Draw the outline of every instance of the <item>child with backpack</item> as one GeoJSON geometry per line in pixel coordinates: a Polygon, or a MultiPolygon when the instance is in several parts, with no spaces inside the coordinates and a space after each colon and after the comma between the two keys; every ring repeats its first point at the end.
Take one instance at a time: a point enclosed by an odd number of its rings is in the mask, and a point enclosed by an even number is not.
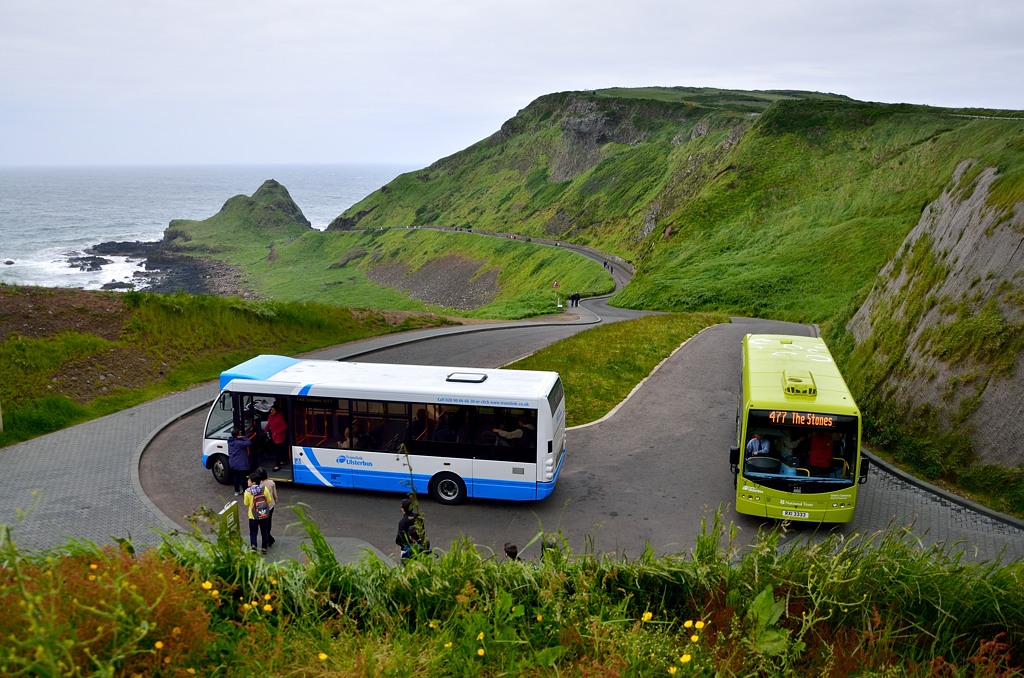
{"type": "Polygon", "coordinates": [[[250,544],[253,551],[257,549],[257,533],[261,535],[262,547],[262,553],[266,555],[270,542],[270,501],[263,487],[259,482],[259,475],[254,473],[247,478],[248,486],[244,494],[244,503],[247,508],[249,522],[250,544]]]}

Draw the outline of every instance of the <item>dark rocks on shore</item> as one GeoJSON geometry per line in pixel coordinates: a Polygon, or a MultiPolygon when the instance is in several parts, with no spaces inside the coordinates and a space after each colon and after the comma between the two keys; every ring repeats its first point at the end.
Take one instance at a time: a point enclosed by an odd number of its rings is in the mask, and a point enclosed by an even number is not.
{"type": "Polygon", "coordinates": [[[165,241],[108,241],[89,248],[89,257],[70,257],[69,261],[80,259],[96,260],[98,264],[93,270],[101,270],[101,265],[113,262],[95,255],[123,256],[132,259],[139,259],[143,271],[136,271],[131,282],[112,281],[103,285],[102,289],[129,289],[144,288],[147,292],[162,293],[180,292],[198,295],[239,296],[245,298],[256,298],[255,294],[246,288],[238,271],[223,263],[198,257],[180,254],[171,250],[165,241]]]}
{"type": "Polygon", "coordinates": [[[69,267],[73,268],[77,268],[81,271],[98,271],[102,270],[102,266],[114,262],[103,257],[92,255],[86,255],[84,256],[73,256],[68,258],[69,267]]]}

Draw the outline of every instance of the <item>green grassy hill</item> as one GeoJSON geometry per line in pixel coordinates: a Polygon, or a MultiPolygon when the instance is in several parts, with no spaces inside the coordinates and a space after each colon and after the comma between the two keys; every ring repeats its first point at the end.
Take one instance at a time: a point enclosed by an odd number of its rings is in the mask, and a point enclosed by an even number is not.
{"type": "Polygon", "coordinates": [[[1024,424],[1006,414],[1024,407],[1024,379],[1014,375],[1024,344],[1024,255],[1012,243],[1024,226],[1024,112],[953,110],[908,105],[859,102],[836,95],[796,92],[742,92],[686,87],[556,93],[541,97],[504,124],[498,133],[425,169],[400,176],[336,218],[329,231],[436,224],[546,237],[590,246],[621,256],[636,266],[635,280],[611,301],[627,307],[677,311],[710,311],[817,323],[835,350],[866,414],[873,440],[932,479],[954,481],[971,465],[988,486],[1017,487],[1015,505],[1024,505],[1024,456],[1002,442],[1024,436],[1024,424]],[[894,297],[889,304],[872,303],[875,321],[847,327],[866,301],[881,271],[899,259],[916,265],[892,269],[890,285],[875,293],[894,297]],[[907,242],[915,226],[926,232],[907,242]],[[980,177],[986,177],[982,195],[976,195],[980,177]],[[960,242],[977,243],[972,249],[955,247],[960,242]]]}

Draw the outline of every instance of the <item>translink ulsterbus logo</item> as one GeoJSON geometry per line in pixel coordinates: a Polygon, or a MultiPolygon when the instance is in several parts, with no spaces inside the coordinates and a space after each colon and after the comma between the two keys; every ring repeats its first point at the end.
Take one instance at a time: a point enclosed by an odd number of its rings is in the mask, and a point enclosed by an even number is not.
{"type": "Polygon", "coordinates": [[[373,463],[358,456],[349,456],[341,455],[336,460],[336,464],[341,465],[350,465],[357,466],[372,467],[373,463]]]}

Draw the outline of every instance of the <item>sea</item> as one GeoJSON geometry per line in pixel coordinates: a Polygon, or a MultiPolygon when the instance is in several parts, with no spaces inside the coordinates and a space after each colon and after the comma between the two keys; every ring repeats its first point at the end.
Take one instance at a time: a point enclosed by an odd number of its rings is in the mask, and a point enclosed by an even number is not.
{"type": "Polygon", "coordinates": [[[84,255],[89,247],[108,241],[158,241],[172,219],[203,220],[217,213],[228,199],[238,195],[250,196],[269,178],[282,184],[314,227],[321,230],[348,208],[403,173],[417,169],[414,165],[339,164],[335,165],[251,165],[44,167],[0,167],[0,284],[99,289],[107,283],[130,282],[143,263],[126,257],[104,256],[114,262],[92,272],[70,264],[68,259],[84,255]]]}

